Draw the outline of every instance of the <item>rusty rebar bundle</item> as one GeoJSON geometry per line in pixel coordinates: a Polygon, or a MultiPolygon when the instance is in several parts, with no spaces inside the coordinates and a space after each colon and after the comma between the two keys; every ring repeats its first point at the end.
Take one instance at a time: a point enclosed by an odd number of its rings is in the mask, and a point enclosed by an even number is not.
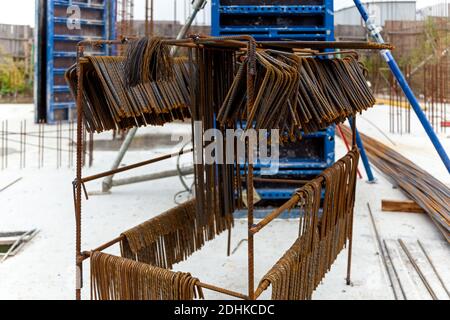
{"type": "MultiPolygon", "coordinates": [[[[185,59],[174,59],[171,71],[173,75],[172,79],[140,82],[132,86],[127,85],[127,81],[135,82],[141,79],[126,80],[124,64],[128,61],[122,57],[98,57],[90,56],[81,62],[83,66],[83,84],[82,88],[83,110],[86,122],[86,129],[89,133],[110,130],[122,130],[145,125],[159,125],[176,120],[183,120],[190,117],[189,109],[188,72],[185,59]]],[[[72,89],[75,96],[77,92],[77,73],[76,66],[72,66],[66,73],[66,78],[72,89]]],[[[148,72],[143,76],[150,79],[155,79],[148,72]]],[[[134,70],[140,74],[142,70],[134,70]]],[[[170,68],[166,65],[165,69],[170,68]]]]}
{"type": "Polygon", "coordinates": [[[296,192],[295,205],[300,207],[303,215],[300,220],[299,237],[293,245],[263,278],[257,291],[257,295],[272,285],[272,300],[300,300],[311,299],[313,293],[331,267],[338,255],[344,248],[347,242],[351,240],[355,197],[356,178],[359,155],[358,150],[352,150],[343,158],[327,169],[317,178],[307,184],[296,192]],[[322,189],[326,190],[323,205],[321,205],[322,189]]]}
{"type": "Polygon", "coordinates": [[[212,240],[218,235],[232,226],[233,222],[233,215],[219,216],[213,216],[213,218],[207,226],[201,226],[196,210],[196,204],[195,199],[182,204],[159,215],[123,233],[123,239],[121,243],[121,251],[123,257],[167,269],[172,269],[173,265],[186,259],[195,252],[201,249],[206,242],[212,240]],[[222,220],[217,222],[216,218],[222,220]]]}
{"type": "Polygon", "coordinates": [[[309,133],[324,129],[333,124],[341,123],[346,119],[373,106],[376,100],[368,86],[364,74],[364,68],[357,60],[353,54],[341,59],[336,58],[332,59],[306,58],[291,53],[269,50],[256,52],[256,62],[255,101],[250,112],[246,114],[246,78],[244,72],[247,62],[242,63],[238,70],[231,88],[218,114],[217,119],[222,125],[235,123],[238,119],[247,121],[247,128],[253,127],[257,129],[280,129],[285,140],[289,139],[293,141],[301,137],[301,132],[309,133]]]}
{"type": "Polygon", "coordinates": [[[204,299],[201,287],[197,286],[199,280],[193,277],[188,273],[176,272],[127,259],[106,254],[99,252],[93,252],[91,256],[91,300],[192,300],[196,298],[204,299]]]}
{"type": "MultiPolygon", "coordinates": [[[[240,176],[238,160],[234,157],[235,164],[226,161],[226,141],[215,150],[217,162],[213,163],[206,161],[207,144],[204,149],[205,132],[211,129],[220,130],[222,137],[226,137],[226,129],[235,127],[225,125],[219,126],[216,121],[216,115],[230,88],[234,77],[235,55],[235,50],[217,50],[198,47],[190,52],[191,84],[191,95],[192,133],[194,140],[195,191],[197,203],[196,211],[199,216],[199,220],[202,225],[210,225],[214,218],[218,223],[224,219],[220,217],[232,216],[235,210],[240,204],[239,200],[242,193],[240,181],[236,176],[240,176]]],[[[216,225],[217,230],[223,230],[230,227],[229,222],[225,225],[216,225]]],[[[218,140],[221,137],[213,137],[218,140]]]]}
{"type": "MultiPolygon", "coordinates": [[[[385,174],[387,178],[395,183],[408,197],[416,202],[420,207],[424,209],[438,228],[448,242],[450,242],[450,189],[443,183],[419,167],[399,153],[374,139],[362,134],[361,134],[367,153],[371,162],[380,170],[385,174]]],[[[342,127],[345,135],[350,136],[350,129],[346,127],[342,127]]]]}
{"type": "Polygon", "coordinates": [[[173,66],[174,64],[174,60],[170,53],[170,47],[162,42],[162,38],[158,37],[144,37],[136,40],[130,41],[127,47],[126,58],[124,65],[124,70],[126,82],[128,86],[136,86],[143,83],[160,80],[172,80],[174,76],[173,66]]]}

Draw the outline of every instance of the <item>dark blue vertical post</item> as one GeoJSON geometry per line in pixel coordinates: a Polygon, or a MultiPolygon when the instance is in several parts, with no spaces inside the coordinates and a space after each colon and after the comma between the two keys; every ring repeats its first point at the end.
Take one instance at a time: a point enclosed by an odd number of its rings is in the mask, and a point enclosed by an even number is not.
{"type": "MultiPolygon", "coordinates": [[[[371,168],[370,163],[368,158],[361,138],[358,130],[356,128],[356,142],[358,147],[360,151],[361,158],[363,162],[368,179],[368,182],[372,183],[376,182],[371,168]]],[[[352,129],[355,124],[352,118],[348,118],[352,129]]]]}
{"type": "MultiPolygon", "coordinates": [[[[390,68],[406,96],[433,145],[440,157],[448,172],[450,173],[450,161],[448,156],[427,118],[425,114],[422,110],[418,101],[395,60],[390,50],[383,50],[381,53],[384,59],[390,68]]],[[[360,0],[353,0],[366,24],[367,29],[373,38],[379,43],[384,43],[384,40],[380,33],[381,29],[371,22],[368,12],[360,0]]]]}

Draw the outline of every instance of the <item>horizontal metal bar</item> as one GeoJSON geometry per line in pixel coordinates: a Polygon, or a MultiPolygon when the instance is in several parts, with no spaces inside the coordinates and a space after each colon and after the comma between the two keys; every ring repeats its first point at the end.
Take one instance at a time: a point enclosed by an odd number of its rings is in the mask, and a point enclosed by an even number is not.
{"type": "MultiPolygon", "coordinates": [[[[54,52],[53,56],[58,58],[76,58],[77,54],[76,52],[59,51],[55,51],[57,52],[54,52]]],[[[94,52],[86,52],[86,54],[91,55],[102,55],[106,52],[96,51],[94,52]]]]}
{"type": "Polygon", "coordinates": [[[297,204],[300,199],[300,197],[299,196],[295,194],[290,200],[285,203],[280,207],[274,210],[265,218],[257,224],[250,228],[249,232],[254,235],[260,231],[266,226],[280,215],[285,211],[290,209],[297,204]]]}
{"type": "Polygon", "coordinates": [[[52,109],[66,109],[75,108],[75,103],[69,102],[64,103],[58,102],[60,103],[53,103],[50,105],[54,108],[52,109]]]}
{"type": "Polygon", "coordinates": [[[192,148],[188,150],[182,150],[182,151],[162,156],[149,160],[141,162],[131,165],[108,171],[87,177],[81,179],[81,183],[84,183],[103,178],[112,175],[130,170],[141,167],[171,158],[178,155],[185,154],[192,152],[193,152],[193,148],[192,148]]]}
{"type": "Polygon", "coordinates": [[[95,36],[89,36],[71,35],[62,35],[56,34],[58,35],[54,35],[54,40],[61,41],[79,42],[80,41],[92,39],[90,40],[101,40],[102,38],[103,37],[95,36]]]}
{"type": "Polygon", "coordinates": [[[299,33],[306,32],[314,32],[319,33],[328,31],[329,29],[325,27],[289,27],[277,25],[267,26],[255,26],[243,25],[241,26],[233,26],[221,27],[219,31],[222,32],[231,32],[235,31],[246,32],[272,32],[279,31],[292,32],[294,31],[299,33]]]}
{"type": "Polygon", "coordinates": [[[244,14],[267,14],[274,13],[281,14],[285,13],[289,14],[310,13],[325,13],[325,6],[317,5],[278,5],[274,6],[270,5],[261,5],[255,6],[249,5],[245,6],[237,5],[233,5],[231,6],[219,6],[219,12],[223,14],[233,13],[244,14]]]}
{"type": "Polygon", "coordinates": [[[90,251],[86,251],[82,253],[82,257],[81,260],[85,260],[91,257],[92,252],[100,252],[109,248],[114,245],[119,243],[126,238],[122,235],[98,247],[97,248],[90,251]]]}
{"type": "Polygon", "coordinates": [[[356,41],[261,41],[256,43],[262,47],[272,47],[289,48],[293,49],[298,48],[325,49],[367,49],[380,50],[395,49],[391,44],[379,44],[374,42],[356,41]]]}
{"type": "MultiPolygon", "coordinates": [[[[293,184],[299,186],[300,186],[309,182],[309,180],[305,180],[285,179],[278,179],[262,178],[254,177],[253,180],[255,182],[272,183],[283,184],[293,184]]],[[[245,182],[245,177],[243,179],[245,182]]]]}
{"type": "Polygon", "coordinates": [[[112,186],[116,187],[117,186],[129,185],[132,184],[161,179],[165,178],[178,176],[179,174],[184,175],[194,174],[194,167],[189,168],[185,168],[178,170],[177,169],[173,170],[169,170],[155,173],[144,175],[120,179],[112,180],[112,186]]]}
{"type": "MultiPolygon", "coordinates": [[[[76,5],[80,7],[81,8],[97,10],[104,10],[104,4],[89,4],[81,2],[77,2],[73,1],[72,4],[72,5],[76,5]]],[[[55,0],[54,5],[63,6],[68,6],[71,4],[69,3],[60,1],[56,1],[55,0]]]]}
{"type": "MultiPolygon", "coordinates": [[[[234,297],[245,300],[249,300],[248,296],[226,289],[222,288],[212,285],[200,282],[197,282],[197,286],[201,287],[205,289],[213,291],[234,297]]],[[[97,248],[90,251],[86,251],[82,253],[82,255],[80,258],[81,262],[90,258],[93,252],[100,252],[120,242],[125,239],[125,236],[120,236],[102,245],[97,248]]]]}
{"type": "MultiPolygon", "coordinates": [[[[380,44],[372,42],[359,41],[355,42],[345,41],[256,41],[257,45],[261,48],[269,48],[274,47],[296,49],[306,48],[315,49],[363,49],[378,50],[393,49],[394,47],[390,44],[380,44]]],[[[255,39],[253,37],[246,35],[237,35],[232,38],[227,39],[211,37],[202,37],[194,39],[191,38],[175,40],[171,39],[163,40],[166,45],[184,46],[200,44],[210,45],[217,44],[222,47],[224,44],[234,48],[246,48],[248,41],[255,39]]],[[[92,46],[107,45],[122,44],[126,43],[129,38],[125,38],[121,40],[88,40],[79,42],[77,46],[92,46]]]]}
{"type": "Polygon", "coordinates": [[[206,289],[220,293],[238,298],[245,300],[249,300],[249,297],[245,295],[226,289],[211,285],[200,282],[196,282],[198,283],[196,285],[205,289],[206,289]]]}
{"type": "MultiPolygon", "coordinates": [[[[105,22],[101,20],[87,19],[77,19],[76,21],[80,23],[81,25],[85,25],[104,26],[105,24],[105,22]]],[[[54,20],[55,23],[67,24],[67,21],[71,21],[74,19],[70,19],[63,17],[55,17],[54,20]]]]}
{"type": "Polygon", "coordinates": [[[58,86],[53,86],[54,93],[55,92],[70,92],[70,88],[69,86],[65,86],[62,85],[58,86]]]}
{"type": "Polygon", "coordinates": [[[53,70],[54,74],[58,74],[62,75],[60,74],[66,74],[64,73],[68,70],[67,69],[61,68],[54,68],[53,70]]]}

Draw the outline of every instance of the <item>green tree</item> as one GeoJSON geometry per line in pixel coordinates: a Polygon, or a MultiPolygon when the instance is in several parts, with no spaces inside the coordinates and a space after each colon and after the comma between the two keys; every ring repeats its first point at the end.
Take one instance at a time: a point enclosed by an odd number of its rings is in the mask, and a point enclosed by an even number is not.
{"type": "Polygon", "coordinates": [[[7,54],[0,48],[0,96],[15,94],[20,94],[24,92],[27,88],[27,83],[24,64],[21,62],[16,62],[11,56],[7,54]]]}

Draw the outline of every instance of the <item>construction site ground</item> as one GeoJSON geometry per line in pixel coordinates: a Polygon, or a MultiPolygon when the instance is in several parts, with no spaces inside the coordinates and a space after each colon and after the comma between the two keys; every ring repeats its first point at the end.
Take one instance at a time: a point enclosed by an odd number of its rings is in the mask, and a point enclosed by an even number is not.
{"type": "MultiPolygon", "coordinates": [[[[45,166],[39,170],[34,160],[38,148],[29,147],[27,153],[27,169],[19,169],[19,145],[10,142],[9,168],[0,172],[0,189],[21,176],[22,180],[0,193],[0,232],[19,231],[37,228],[40,233],[17,254],[0,264],[0,300],[13,299],[74,299],[75,293],[75,225],[72,192],[72,182],[75,176],[75,170],[66,166],[56,169],[56,151],[45,150],[45,166]]],[[[352,265],[352,285],[346,286],[347,249],[343,251],[314,294],[312,299],[394,299],[376,240],[367,205],[371,206],[382,239],[386,240],[392,255],[392,259],[408,299],[432,299],[398,242],[403,239],[425,275],[439,299],[449,299],[418,245],[417,239],[423,244],[447,286],[450,287],[450,247],[426,214],[381,212],[381,199],[398,200],[406,199],[400,190],[396,188],[375,168],[376,184],[367,184],[362,164],[359,168],[365,178],[358,180],[354,225],[354,241],[352,265]]],[[[122,232],[174,206],[174,195],[183,189],[178,176],[160,180],[113,188],[110,194],[91,196],[88,201],[83,201],[83,236],[82,249],[92,249],[118,236],[122,232]]],[[[184,262],[177,264],[174,269],[189,272],[203,282],[243,293],[247,293],[247,243],[240,241],[247,236],[247,221],[237,219],[231,237],[234,254],[227,258],[227,234],[222,234],[184,262]]],[[[450,178],[419,123],[412,115],[412,134],[381,134],[389,131],[388,106],[379,105],[357,118],[360,131],[386,143],[448,185],[450,178]]],[[[298,219],[275,220],[255,237],[255,280],[256,284],[293,243],[298,233],[298,219]]],[[[154,143],[142,143],[142,147],[130,149],[122,164],[130,164],[179,150],[179,146],[169,140],[173,133],[190,135],[190,124],[175,123],[160,127],[148,127],[139,130],[139,136],[161,137],[154,143]]],[[[85,176],[109,169],[117,152],[100,146],[111,140],[111,132],[95,136],[98,142],[94,155],[94,165],[84,170],[85,176]]],[[[16,130],[21,120],[26,119],[33,130],[33,105],[0,105],[0,118],[9,120],[10,130],[16,130]]],[[[163,162],[122,174],[118,177],[175,169],[176,159],[163,162]]],[[[85,263],[83,299],[89,299],[89,263],[85,263]]],[[[445,149],[450,150],[450,130],[439,134],[445,149]]],[[[86,184],[88,192],[100,191],[102,180],[86,184]]],[[[337,159],[347,151],[342,141],[336,138],[337,159]]],[[[229,299],[229,297],[205,290],[206,299],[229,299]]],[[[106,251],[115,254],[120,254],[117,246],[106,251]]],[[[270,288],[261,298],[270,299],[270,288]]],[[[185,163],[190,160],[187,155],[181,160],[185,163]]]]}

